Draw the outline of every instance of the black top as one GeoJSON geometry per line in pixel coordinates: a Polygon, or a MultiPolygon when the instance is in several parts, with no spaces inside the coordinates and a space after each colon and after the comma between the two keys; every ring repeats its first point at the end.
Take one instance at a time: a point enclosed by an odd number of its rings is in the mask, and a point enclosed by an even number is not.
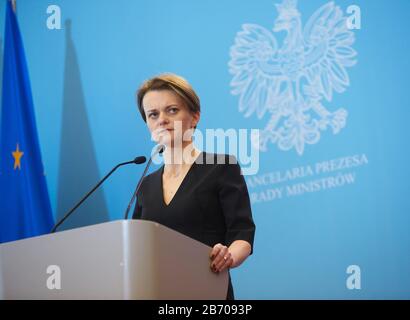
{"type": "Polygon", "coordinates": [[[247,187],[239,165],[234,156],[215,154],[202,152],[191,166],[170,203],[166,205],[163,197],[162,176],[164,169],[164,165],[154,172],[144,178],[137,196],[137,203],[134,211],[133,218],[154,221],[166,226],[212,247],[219,242],[227,246],[236,240],[244,240],[249,242],[253,252],[253,245],[255,230],[247,187]]]}

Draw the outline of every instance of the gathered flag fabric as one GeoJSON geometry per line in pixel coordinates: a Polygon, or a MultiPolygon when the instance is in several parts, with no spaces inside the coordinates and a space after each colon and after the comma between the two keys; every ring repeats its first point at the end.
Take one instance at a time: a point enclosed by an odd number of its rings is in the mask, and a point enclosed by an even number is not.
{"type": "Polygon", "coordinates": [[[54,222],[46,183],[38,138],[33,104],[31,90],[23,45],[15,13],[12,8],[11,2],[7,0],[5,31],[2,100],[0,131],[0,243],[36,236],[50,232],[54,222]]]}

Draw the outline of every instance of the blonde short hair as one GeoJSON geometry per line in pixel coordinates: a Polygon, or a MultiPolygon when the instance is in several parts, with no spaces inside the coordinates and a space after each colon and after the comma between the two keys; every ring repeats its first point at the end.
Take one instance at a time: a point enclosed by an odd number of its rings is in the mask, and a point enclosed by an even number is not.
{"type": "Polygon", "coordinates": [[[188,108],[192,113],[196,113],[200,112],[200,100],[192,87],[187,80],[182,77],[175,74],[169,73],[164,73],[147,80],[141,85],[137,92],[137,98],[138,108],[145,123],[146,121],[146,117],[142,103],[144,97],[147,92],[152,91],[169,90],[177,94],[186,104],[188,108]]]}

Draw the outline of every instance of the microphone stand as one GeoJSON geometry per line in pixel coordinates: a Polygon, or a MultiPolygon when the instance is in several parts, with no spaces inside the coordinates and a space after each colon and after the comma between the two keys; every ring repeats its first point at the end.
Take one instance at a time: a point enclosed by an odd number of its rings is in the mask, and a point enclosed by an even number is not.
{"type": "Polygon", "coordinates": [[[141,185],[144,178],[149,167],[152,162],[152,158],[157,154],[162,154],[165,149],[165,146],[163,145],[159,145],[151,157],[150,157],[148,162],[140,179],[135,190],[131,199],[128,205],[125,213],[124,218],[126,220],[128,219],[128,215],[132,205],[135,200],[136,197],[141,185]]]}
{"type": "Polygon", "coordinates": [[[69,212],[65,214],[63,218],[57,223],[55,225],[50,232],[50,233],[54,233],[57,229],[74,211],[92,194],[109,176],[117,169],[121,166],[127,165],[132,163],[139,164],[143,163],[147,160],[146,159],[145,157],[138,157],[134,159],[134,160],[126,162],[121,163],[114,167],[101,181],[97,183],[97,185],[86,194],[69,212]]]}

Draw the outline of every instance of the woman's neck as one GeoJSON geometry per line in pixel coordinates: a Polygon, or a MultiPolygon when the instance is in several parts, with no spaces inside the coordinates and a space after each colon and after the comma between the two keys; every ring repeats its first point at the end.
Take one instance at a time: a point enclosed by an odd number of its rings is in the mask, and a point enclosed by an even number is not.
{"type": "Polygon", "coordinates": [[[191,166],[195,161],[201,152],[196,148],[191,141],[188,145],[181,147],[177,148],[171,147],[167,147],[164,152],[164,163],[165,165],[164,170],[167,175],[176,176],[180,175],[183,170],[191,166]]]}

